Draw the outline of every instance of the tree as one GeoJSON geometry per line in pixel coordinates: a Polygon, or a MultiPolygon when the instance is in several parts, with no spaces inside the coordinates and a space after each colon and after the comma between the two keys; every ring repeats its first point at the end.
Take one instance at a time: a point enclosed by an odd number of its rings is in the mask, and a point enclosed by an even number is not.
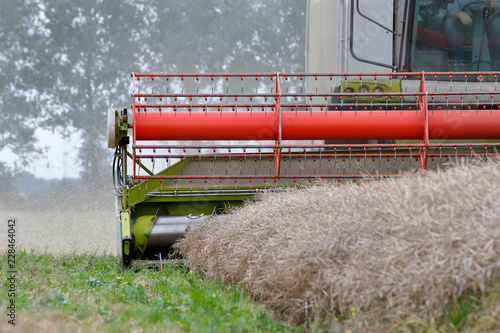
{"type": "Polygon", "coordinates": [[[83,167],[82,178],[89,183],[99,183],[104,173],[109,171],[109,151],[105,149],[105,138],[106,110],[113,104],[127,105],[127,96],[130,92],[128,77],[133,70],[139,54],[134,48],[136,36],[141,25],[141,20],[133,1],[109,0],[82,0],[71,2],[57,8],[46,7],[45,11],[48,21],[46,27],[50,32],[49,47],[45,56],[53,59],[50,70],[53,82],[52,91],[52,100],[60,107],[59,112],[53,114],[43,125],[64,127],[66,135],[73,130],[81,133],[82,141],[79,150],[80,163],[83,167]]]}
{"type": "Polygon", "coordinates": [[[80,132],[82,140],[79,150],[79,162],[83,167],[82,178],[88,183],[102,184],[103,173],[109,173],[111,153],[105,148],[106,110],[110,107],[125,107],[131,104],[130,73],[135,72],[195,72],[267,72],[302,71],[304,67],[305,1],[283,0],[274,1],[266,0],[251,1],[233,0],[196,1],[192,0],[167,2],[160,0],[143,1],[123,0],[25,0],[22,5],[6,0],[0,0],[2,7],[0,20],[1,45],[5,51],[0,58],[0,70],[7,75],[1,78],[0,121],[10,125],[0,128],[0,143],[26,156],[35,151],[33,134],[36,127],[56,129],[68,136],[73,132],[80,132]]]}
{"type": "MultiPolygon", "coordinates": [[[[10,168],[4,163],[0,161],[0,177],[4,185],[8,182],[14,184],[12,179],[22,166],[33,161],[38,151],[35,147],[36,140],[34,135],[37,124],[36,120],[44,115],[39,106],[40,102],[46,97],[33,88],[43,81],[41,72],[36,69],[43,67],[44,59],[37,57],[35,50],[43,47],[43,42],[46,32],[41,28],[39,15],[40,9],[36,3],[27,3],[20,7],[16,2],[1,0],[0,23],[0,46],[2,51],[0,55],[0,152],[6,153],[10,151],[16,153],[19,157],[14,170],[10,168]]],[[[0,186],[0,191],[5,190],[12,191],[11,186],[0,186]]]]}
{"type": "Polygon", "coordinates": [[[152,54],[152,69],[156,71],[185,72],[291,72],[304,71],[306,1],[281,0],[275,1],[243,1],[239,0],[225,1],[196,1],[192,0],[173,2],[166,6],[163,0],[150,1],[149,7],[154,9],[154,15],[147,16],[147,25],[151,27],[148,45],[152,54]]]}

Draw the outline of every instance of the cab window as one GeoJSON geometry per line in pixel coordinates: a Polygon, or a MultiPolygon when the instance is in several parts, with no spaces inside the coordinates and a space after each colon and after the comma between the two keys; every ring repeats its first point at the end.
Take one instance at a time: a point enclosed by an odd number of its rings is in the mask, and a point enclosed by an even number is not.
{"type": "Polygon", "coordinates": [[[415,0],[413,17],[412,37],[410,45],[410,71],[442,72],[447,71],[495,71],[500,70],[500,19],[497,1],[485,0],[415,0]]]}

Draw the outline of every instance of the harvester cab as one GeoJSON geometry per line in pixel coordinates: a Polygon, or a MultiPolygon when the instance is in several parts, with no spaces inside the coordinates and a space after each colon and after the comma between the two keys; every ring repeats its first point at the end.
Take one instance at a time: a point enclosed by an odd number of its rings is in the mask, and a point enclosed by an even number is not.
{"type": "MultiPolygon", "coordinates": [[[[497,154],[500,135],[500,100],[497,76],[497,56],[491,50],[496,41],[485,32],[471,34],[473,41],[461,40],[461,48],[456,49],[447,32],[451,25],[450,3],[445,1],[411,0],[371,0],[331,1],[311,0],[308,4],[307,73],[132,73],[132,105],[130,109],[108,111],[108,146],[115,150],[113,165],[114,190],[116,198],[118,253],[126,267],[134,260],[155,259],[168,256],[175,241],[202,221],[229,208],[238,206],[260,191],[280,191],[286,188],[310,185],[318,181],[353,182],[368,178],[398,177],[428,169],[445,168],[457,159],[487,159],[497,154]],[[488,67],[488,71],[468,71],[479,64],[479,69],[488,67]],[[462,51],[460,62],[454,58],[457,50],[462,51]]],[[[484,1],[484,5],[495,11],[490,1],[484,1]]]]}

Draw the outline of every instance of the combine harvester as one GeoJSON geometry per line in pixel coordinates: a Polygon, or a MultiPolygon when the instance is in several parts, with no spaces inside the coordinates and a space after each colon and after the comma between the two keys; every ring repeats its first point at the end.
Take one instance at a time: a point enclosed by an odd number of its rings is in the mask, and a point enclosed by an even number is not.
{"type": "Polygon", "coordinates": [[[117,206],[118,251],[124,265],[129,266],[133,260],[164,258],[176,240],[200,222],[225,209],[240,205],[259,191],[278,191],[286,187],[312,184],[319,179],[334,182],[357,181],[366,177],[391,177],[445,167],[457,159],[487,158],[497,154],[500,143],[500,95],[496,61],[491,46],[497,42],[486,34],[489,21],[498,19],[496,8],[487,1],[475,1],[465,9],[475,18],[471,36],[461,48],[463,58],[456,59],[446,31],[450,24],[445,1],[411,0],[311,1],[308,6],[308,73],[132,73],[133,97],[131,110],[108,110],[108,146],[115,149],[113,168],[117,206]]]}

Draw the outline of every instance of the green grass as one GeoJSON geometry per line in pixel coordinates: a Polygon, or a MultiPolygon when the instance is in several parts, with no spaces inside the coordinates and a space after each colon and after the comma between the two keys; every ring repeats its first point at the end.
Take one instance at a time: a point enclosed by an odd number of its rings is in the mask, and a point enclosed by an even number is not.
{"type": "MultiPolygon", "coordinates": [[[[130,270],[122,270],[121,265],[114,256],[73,255],[59,256],[21,252],[16,257],[17,282],[16,293],[16,332],[50,331],[61,332],[264,332],[292,332],[304,330],[314,332],[357,332],[353,318],[341,318],[329,327],[309,323],[299,327],[281,321],[275,317],[263,306],[252,301],[245,290],[210,280],[200,273],[188,272],[181,262],[169,261],[162,272],[137,264],[130,270]]],[[[500,282],[486,287],[485,292],[471,292],[444,305],[442,310],[424,318],[418,317],[405,318],[398,323],[390,323],[380,331],[395,332],[487,332],[500,328],[500,282]]],[[[0,332],[12,328],[7,323],[6,308],[10,299],[8,295],[7,255],[3,253],[0,257],[0,278],[2,282],[0,305],[3,310],[0,322],[0,332]]]]}
{"type": "Polygon", "coordinates": [[[393,332],[425,332],[429,333],[452,332],[498,332],[500,329],[500,282],[485,286],[483,292],[476,288],[471,289],[455,300],[451,300],[446,304],[439,311],[424,318],[420,317],[415,317],[405,318],[400,324],[396,325],[397,329],[393,332]]]}
{"type": "MultiPolygon", "coordinates": [[[[256,332],[279,331],[295,331],[297,328],[279,321],[261,305],[251,301],[245,290],[241,290],[208,279],[198,273],[189,272],[178,262],[170,262],[164,270],[160,271],[137,265],[131,270],[122,270],[117,258],[110,256],[59,256],[21,252],[16,257],[17,280],[16,301],[17,321],[29,319],[39,322],[44,319],[62,331],[103,332],[162,332],[166,331],[183,332],[226,332],[243,331],[256,332]]],[[[3,286],[0,304],[3,310],[8,305],[7,288],[7,255],[2,253],[0,265],[1,271],[0,277],[3,286]]],[[[3,313],[0,328],[8,321],[3,313]]]]}

